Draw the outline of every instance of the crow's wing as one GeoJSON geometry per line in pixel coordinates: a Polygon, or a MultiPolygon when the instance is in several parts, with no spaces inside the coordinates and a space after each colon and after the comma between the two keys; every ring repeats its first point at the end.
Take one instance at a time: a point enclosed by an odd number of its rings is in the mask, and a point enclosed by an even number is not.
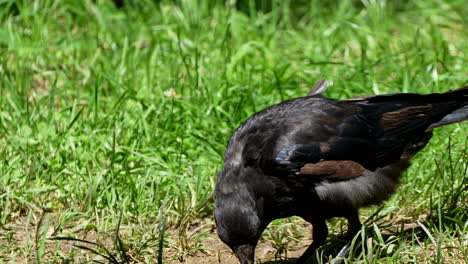
{"type": "MultiPolygon", "coordinates": [[[[467,103],[468,90],[466,87],[452,92],[441,94],[420,95],[416,94],[398,94],[370,97],[359,99],[330,102],[336,108],[348,109],[350,115],[336,117],[333,110],[326,112],[327,122],[334,125],[336,129],[320,129],[304,126],[304,122],[296,122],[300,128],[293,127],[274,143],[275,149],[272,163],[263,163],[273,166],[265,169],[272,171],[272,167],[280,171],[285,169],[292,172],[322,176],[339,178],[346,177],[337,172],[333,172],[332,163],[317,164],[322,161],[333,161],[335,166],[345,170],[348,166],[350,172],[348,178],[357,177],[353,171],[359,171],[359,167],[354,163],[371,170],[388,165],[399,160],[406,146],[415,142],[426,136],[425,131],[432,125],[458,109],[463,108],[467,103]],[[326,140],[306,142],[301,138],[314,138],[311,132],[317,134],[329,134],[326,136],[320,135],[319,138],[326,140]],[[328,170],[328,173],[320,174],[319,172],[328,170]],[[343,165],[340,161],[346,161],[343,165]],[[282,145],[281,142],[288,142],[282,145]]],[[[295,123],[295,117],[290,116],[291,121],[295,123]]],[[[314,120],[314,116],[309,117],[314,120]]]]}
{"type": "Polygon", "coordinates": [[[331,161],[323,161],[316,163],[309,163],[304,165],[300,170],[298,174],[319,176],[321,178],[333,180],[339,180],[356,178],[362,176],[364,171],[366,170],[362,165],[356,162],[348,160],[335,160],[331,161]]]}

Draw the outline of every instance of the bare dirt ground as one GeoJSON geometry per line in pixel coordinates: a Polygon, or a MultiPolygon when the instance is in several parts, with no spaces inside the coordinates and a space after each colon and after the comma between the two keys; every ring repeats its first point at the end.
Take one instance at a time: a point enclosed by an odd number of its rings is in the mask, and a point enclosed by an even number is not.
{"type": "MultiPolygon", "coordinates": [[[[47,217],[48,221],[40,214],[27,217],[18,217],[4,226],[0,228],[0,263],[89,263],[94,261],[107,262],[104,258],[81,248],[77,248],[76,244],[96,249],[96,245],[81,243],[74,241],[55,241],[47,238],[66,235],[92,242],[97,242],[111,252],[118,260],[122,260],[115,245],[115,231],[99,232],[93,224],[78,221],[65,227],[61,226],[53,214],[47,217]]],[[[163,262],[173,264],[238,264],[239,262],[230,249],[217,237],[213,220],[209,218],[195,222],[188,226],[185,234],[189,234],[188,241],[185,248],[180,245],[179,230],[172,226],[167,230],[165,248],[163,252],[163,262]],[[197,237],[200,233],[205,234],[197,237]]],[[[293,264],[311,242],[311,226],[301,219],[293,219],[291,223],[268,228],[262,237],[256,249],[256,264],[293,264]],[[283,235],[278,237],[279,232],[283,235]]],[[[120,236],[127,247],[126,251],[131,263],[157,263],[158,249],[155,243],[145,246],[145,252],[137,252],[139,247],[148,242],[140,235],[136,235],[134,227],[124,226],[119,231],[120,236]]],[[[328,242],[319,252],[328,258],[337,254],[339,247],[344,245],[340,236],[343,232],[341,228],[346,221],[338,221],[330,223],[335,231],[328,236],[328,242]]],[[[443,248],[446,256],[450,256],[445,263],[465,263],[457,248],[449,244],[444,244],[443,248]]],[[[416,251],[416,258],[421,259],[420,263],[427,263],[428,255],[435,254],[435,249],[421,248],[416,251]]],[[[410,233],[418,232],[418,225],[412,224],[401,226],[410,233]]],[[[389,229],[382,232],[383,236],[393,236],[389,229]]],[[[399,236],[404,236],[404,231],[400,230],[399,236]]],[[[105,253],[102,248],[97,252],[105,253]]]]}
{"type": "MultiPolygon", "coordinates": [[[[279,225],[275,227],[269,226],[262,236],[256,249],[255,258],[257,263],[268,264],[291,263],[295,263],[296,259],[303,253],[311,242],[311,225],[300,218],[292,219],[290,224],[279,225]],[[302,238],[296,239],[298,232],[302,238]],[[293,231],[297,234],[295,236],[291,235],[293,231]],[[275,245],[275,240],[280,242],[275,245]]],[[[196,246],[199,250],[191,250],[185,254],[175,254],[172,249],[168,249],[165,253],[167,263],[182,264],[200,264],[204,263],[211,264],[217,264],[221,263],[232,264],[237,264],[239,263],[230,248],[225,245],[218,237],[215,230],[215,225],[213,219],[205,219],[205,221],[196,224],[191,229],[202,229],[207,231],[207,235],[202,238],[196,246]]],[[[186,233],[192,233],[190,230],[186,233]]],[[[175,238],[174,234],[170,236],[175,238]]]]}
{"type": "MultiPolygon", "coordinates": [[[[115,245],[115,232],[99,232],[86,223],[76,222],[71,229],[60,227],[53,214],[49,214],[46,221],[44,216],[38,214],[27,217],[19,217],[0,228],[0,263],[63,263],[67,259],[72,260],[72,263],[87,263],[93,260],[101,261],[105,259],[75,246],[79,245],[97,249],[95,245],[73,241],[56,241],[48,239],[53,237],[68,236],[92,242],[97,242],[114,254],[116,250],[115,245]]],[[[192,248],[186,252],[177,246],[177,229],[171,228],[166,232],[170,242],[163,252],[164,263],[183,264],[220,264],[238,264],[239,262],[232,252],[216,235],[213,221],[209,219],[202,224],[198,223],[193,224],[198,230],[202,229],[209,232],[191,246],[192,248]]],[[[294,263],[310,243],[312,239],[307,239],[311,234],[309,224],[300,220],[295,229],[304,233],[304,239],[297,241],[282,240],[287,247],[281,249],[275,248],[271,241],[261,240],[256,249],[256,263],[272,264],[281,263],[294,263]]],[[[128,253],[131,262],[140,263],[157,263],[157,248],[152,248],[154,254],[137,255],[130,249],[128,253]]],[[[124,242],[132,240],[130,231],[126,228],[122,228],[119,232],[124,242]]],[[[197,230],[188,230],[192,232],[197,230]]]]}
{"type": "MultiPolygon", "coordinates": [[[[214,235],[204,241],[204,247],[212,250],[208,251],[198,251],[191,254],[181,261],[180,260],[176,260],[170,263],[179,264],[183,264],[187,263],[194,264],[217,264],[221,263],[226,264],[239,264],[239,262],[230,249],[224,244],[214,235]]],[[[287,254],[285,253],[280,257],[275,257],[275,255],[278,251],[268,242],[263,241],[256,247],[256,259],[257,263],[269,264],[290,263],[295,263],[295,260],[306,250],[306,246],[301,248],[297,247],[288,249],[287,254]]]]}

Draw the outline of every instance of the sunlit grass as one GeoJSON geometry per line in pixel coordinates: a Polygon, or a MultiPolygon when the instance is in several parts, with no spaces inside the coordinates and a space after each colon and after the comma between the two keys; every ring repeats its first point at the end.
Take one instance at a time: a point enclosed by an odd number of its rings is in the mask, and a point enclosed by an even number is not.
{"type": "MultiPolygon", "coordinates": [[[[80,262],[93,260],[97,256],[63,241],[49,241],[50,237],[72,237],[103,244],[112,253],[125,251],[130,261],[146,263],[184,261],[190,256],[203,253],[216,259],[217,250],[206,245],[213,235],[213,188],[217,171],[221,168],[224,148],[233,130],[251,114],[284,99],[303,96],[316,81],[325,77],[332,82],[326,95],[337,98],[369,94],[404,92],[430,93],[459,88],[467,83],[466,5],[464,1],[274,1],[264,8],[251,4],[238,9],[228,1],[136,1],[118,10],[110,1],[7,1],[0,1],[0,225],[0,262],[80,262]],[[124,245],[123,249],[114,246],[117,226],[124,245]]],[[[462,263],[466,259],[467,203],[467,185],[466,124],[436,130],[434,138],[426,149],[416,157],[415,163],[404,178],[399,192],[376,213],[377,207],[363,211],[363,220],[372,217],[366,226],[374,233],[398,230],[394,236],[356,239],[356,247],[367,247],[355,251],[355,263],[462,263]],[[419,232],[403,232],[396,227],[403,224],[414,224],[419,232]]],[[[270,243],[280,257],[286,256],[289,248],[306,246],[309,227],[291,225],[291,220],[279,220],[266,231],[262,243],[270,243]]],[[[341,221],[332,221],[329,228],[337,235],[343,230],[341,221]]]]}

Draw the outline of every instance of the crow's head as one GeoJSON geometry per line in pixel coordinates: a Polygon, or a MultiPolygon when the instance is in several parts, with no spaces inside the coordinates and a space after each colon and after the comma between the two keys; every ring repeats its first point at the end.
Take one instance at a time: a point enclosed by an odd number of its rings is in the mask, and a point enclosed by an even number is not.
{"type": "MultiPolygon", "coordinates": [[[[222,241],[228,245],[233,251],[242,264],[253,264],[255,248],[259,238],[264,228],[263,219],[263,199],[255,196],[251,185],[243,181],[248,171],[226,167],[219,173],[215,191],[215,216],[217,227],[217,232],[222,241]]],[[[248,175],[252,178],[256,175],[248,175]]]]}

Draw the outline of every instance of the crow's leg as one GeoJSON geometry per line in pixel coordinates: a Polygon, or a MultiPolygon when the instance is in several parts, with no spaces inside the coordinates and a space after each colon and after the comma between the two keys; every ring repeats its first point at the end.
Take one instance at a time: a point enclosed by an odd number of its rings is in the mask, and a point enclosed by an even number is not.
{"type": "Polygon", "coordinates": [[[325,219],[315,219],[312,221],[308,221],[312,223],[313,229],[313,240],[312,244],[311,244],[297,261],[297,264],[304,264],[313,254],[317,248],[324,244],[328,234],[328,229],[326,224],[325,219]]]}
{"type": "Polygon", "coordinates": [[[348,229],[346,234],[346,238],[352,240],[354,237],[361,229],[362,224],[361,223],[359,219],[358,211],[356,210],[355,210],[346,217],[346,218],[348,222],[348,229]]]}
{"type": "Polygon", "coordinates": [[[342,263],[342,259],[348,256],[352,241],[354,237],[361,229],[362,224],[361,223],[359,219],[358,212],[356,209],[355,211],[350,214],[346,217],[348,222],[348,230],[346,234],[346,238],[349,240],[347,244],[341,249],[335,258],[337,258],[337,260],[333,261],[333,264],[338,264],[342,263]]]}

